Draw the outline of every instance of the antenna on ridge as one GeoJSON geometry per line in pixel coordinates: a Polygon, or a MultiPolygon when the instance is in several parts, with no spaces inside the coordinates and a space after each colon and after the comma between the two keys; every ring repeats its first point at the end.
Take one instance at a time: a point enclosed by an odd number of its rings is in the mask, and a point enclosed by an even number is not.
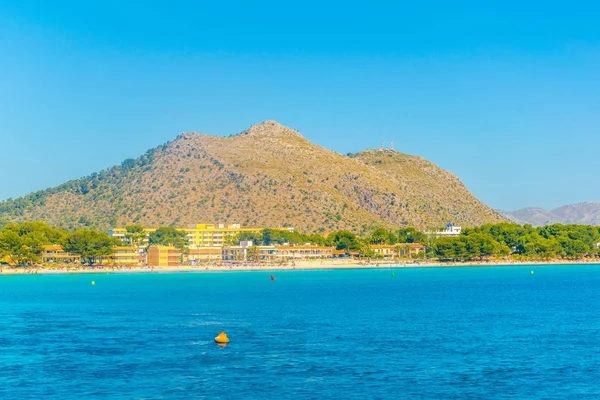
{"type": "Polygon", "coordinates": [[[381,138],[380,146],[380,150],[384,150],[384,146],[385,147],[383,138],[381,138]]]}
{"type": "Polygon", "coordinates": [[[390,150],[394,150],[394,140],[391,140],[390,145],[390,150]]]}

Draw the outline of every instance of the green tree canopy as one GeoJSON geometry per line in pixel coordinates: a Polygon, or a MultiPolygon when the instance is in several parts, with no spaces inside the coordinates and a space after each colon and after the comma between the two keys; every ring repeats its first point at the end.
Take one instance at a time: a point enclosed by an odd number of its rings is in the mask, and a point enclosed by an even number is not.
{"type": "Polygon", "coordinates": [[[42,245],[34,239],[20,236],[15,231],[7,231],[3,232],[0,232],[0,256],[8,256],[12,262],[18,265],[23,265],[30,264],[37,261],[39,259],[38,254],[38,248],[42,245]]]}
{"type": "Polygon", "coordinates": [[[180,250],[185,250],[189,245],[189,240],[187,239],[187,235],[185,231],[181,231],[173,227],[160,227],[155,231],[150,233],[149,237],[149,241],[150,245],[158,245],[173,246],[180,250]]]}
{"type": "Polygon", "coordinates": [[[44,245],[60,243],[66,234],[63,230],[53,228],[46,224],[41,222],[25,222],[21,224],[12,223],[5,225],[0,233],[0,255],[9,256],[12,261],[18,265],[31,264],[39,260],[44,245]]]}
{"type": "Polygon", "coordinates": [[[118,240],[110,237],[106,234],[92,230],[79,230],[69,233],[63,240],[63,246],[64,250],[73,254],[79,255],[84,263],[91,265],[99,259],[100,261],[105,257],[109,255],[113,252],[113,246],[118,245],[118,240]]]}
{"type": "Polygon", "coordinates": [[[520,242],[520,239],[525,235],[535,233],[535,229],[530,225],[523,226],[512,223],[500,223],[498,224],[487,224],[475,228],[462,230],[464,235],[478,234],[481,233],[490,235],[498,242],[505,245],[514,250],[520,242]]]}
{"type": "Polygon", "coordinates": [[[254,245],[247,249],[247,251],[246,256],[248,261],[259,261],[260,255],[258,246],[254,245]]]}
{"type": "Polygon", "coordinates": [[[384,244],[393,245],[397,243],[398,237],[392,232],[382,227],[378,227],[380,228],[376,228],[368,239],[369,244],[384,244]]]}
{"type": "Polygon", "coordinates": [[[359,237],[355,234],[349,231],[343,230],[333,232],[328,236],[328,240],[331,244],[331,245],[335,246],[337,250],[356,251],[360,250],[362,246],[362,242],[359,237]]]}
{"type": "Polygon", "coordinates": [[[418,243],[425,244],[427,241],[426,235],[420,231],[419,231],[411,227],[406,228],[402,228],[397,231],[397,243],[418,243]]]}
{"type": "Polygon", "coordinates": [[[441,237],[437,239],[434,245],[434,251],[436,255],[441,258],[447,258],[463,260],[468,260],[481,259],[485,257],[496,256],[502,256],[510,254],[510,250],[507,246],[497,242],[490,234],[473,233],[468,235],[463,235],[456,237],[441,237]]]}
{"type": "Polygon", "coordinates": [[[233,245],[238,245],[240,241],[252,241],[254,245],[263,245],[263,237],[262,233],[258,232],[241,232],[240,234],[233,236],[228,237],[232,240],[228,240],[228,244],[233,245]]]}
{"type": "Polygon", "coordinates": [[[146,235],[145,230],[143,226],[138,224],[133,224],[135,225],[130,225],[125,227],[126,231],[125,236],[130,244],[133,246],[139,247],[143,242],[146,235]]]}
{"type": "Polygon", "coordinates": [[[328,245],[327,239],[320,235],[315,233],[309,235],[298,232],[279,229],[264,229],[259,232],[243,232],[229,239],[227,244],[234,245],[242,241],[251,241],[256,245],[281,245],[286,243],[294,245],[309,243],[317,245],[328,245]]]}

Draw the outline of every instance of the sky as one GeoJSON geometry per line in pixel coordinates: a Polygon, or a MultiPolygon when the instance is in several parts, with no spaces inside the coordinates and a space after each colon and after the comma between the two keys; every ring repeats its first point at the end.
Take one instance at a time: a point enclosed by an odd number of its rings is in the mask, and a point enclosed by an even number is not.
{"type": "Polygon", "coordinates": [[[280,2],[126,1],[10,1],[0,0],[0,200],[53,186],[115,165],[190,131],[219,135],[235,134],[263,120],[275,120],[300,131],[308,140],[343,154],[379,147],[382,139],[397,150],[423,157],[456,174],[477,197],[493,208],[509,210],[530,206],[549,208],[584,201],[600,201],[600,186],[597,182],[600,142],[600,3],[564,1],[462,1],[332,2],[324,1],[280,2]]]}

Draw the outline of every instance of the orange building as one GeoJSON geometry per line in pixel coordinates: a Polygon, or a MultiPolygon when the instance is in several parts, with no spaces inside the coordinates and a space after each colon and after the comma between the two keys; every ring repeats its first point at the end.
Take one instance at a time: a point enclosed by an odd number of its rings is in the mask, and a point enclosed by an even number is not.
{"type": "Polygon", "coordinates": [[[181,259],[181,254],[179,250],[172,246],[165,246],[157,245],[148,247],[148,266],[179,266],[181,259]]]}

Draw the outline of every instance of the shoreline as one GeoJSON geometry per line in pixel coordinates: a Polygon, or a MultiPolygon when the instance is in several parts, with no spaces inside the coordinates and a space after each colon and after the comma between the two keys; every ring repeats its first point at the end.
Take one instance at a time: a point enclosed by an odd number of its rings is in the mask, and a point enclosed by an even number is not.
{"type": "Polygon", "coordinates": [[[432,262],[360,262],[352,260],[337,261],[323,260],[300,261],[293,265],[278,265],[263,263],[229,265],[225,264],[192,266],[162,267],[137,266],[131,267],[111,267],[107,266],[97,267],[82,266],[77,268],[61,267],[42,267],[20,268],[1,267],[0,276],[23,275],[85,274],[114,273],[142,273],[199,272],[255,271],[271,272],[280,271],[313,270],[381,269],[422,268],[506,267],[565,265],[600,265],[600,260],[596,259],[590,260],[562,260],[540,261],[500,261],[478,262],[452,262],[448,263],[432,262]]]}

